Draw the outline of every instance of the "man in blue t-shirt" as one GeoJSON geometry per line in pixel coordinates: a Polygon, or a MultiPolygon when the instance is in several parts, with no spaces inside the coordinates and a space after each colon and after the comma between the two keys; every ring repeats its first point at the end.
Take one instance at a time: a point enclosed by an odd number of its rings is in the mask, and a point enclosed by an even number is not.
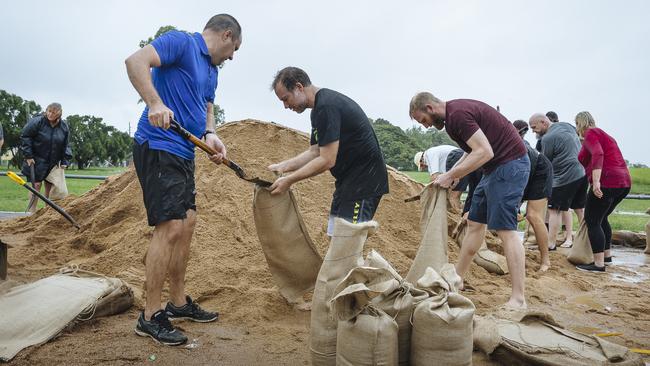
{"type": "Polygon", "coordinates": [[[127,58],[126,66],[129,79],[146,104],[134,136],[133,160],[142,189],[149,225],[155,227],[146,258],[146,305],[138,320],[135,331],[138,335],[150,337],[165,345],[178,345],[186,342],[188,338],[170,324],[170,319],[187,319],[199,322],[210,322],[218,319],[218,313],[203,310],[184,292],[184,280],[196,217],[194,170],[194,145],[169,129],[172,117],[193,134],[204,138],[206,143],[219,153],[208,158],[218,165],[226,155],[226,148],[215,133],[213,108],[219,65],[232,58],[241,45],[241,28],[235,17],[220,13],[209,20],[202,33],[168,32],[127,58]],[[161,310],[161,294],[164,280],[169,271],[170,299],[165,308],[161,310]]]}
{"type": "Polygon", "coordinates": [[[358,223],[372,220],[383,194],[388,193],[388,185],[387,170],[377,138],[367,116],[358,104],[348,97],[335,91],[313,85],[305,71],[296,67],[286,67],[277,73],[271,87],[286,108],[301,114],[305,109],[311,109],[311,132],[310,148],[296,157],[269,166],[269,169],[282,173],[292,173],[277,179],[270,188],[272,195],[286,192],[292,184],[329,170],[336,180],[334,193],[330,211],[328,234],[332,234],[334,218],[342,218],[352,223],[358,223]]]}

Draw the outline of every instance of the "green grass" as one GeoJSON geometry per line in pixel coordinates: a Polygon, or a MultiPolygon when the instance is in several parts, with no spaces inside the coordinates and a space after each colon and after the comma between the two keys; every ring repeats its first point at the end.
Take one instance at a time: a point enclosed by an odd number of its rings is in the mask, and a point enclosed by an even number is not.
{"type": "Polygon", "coordinates": [[[631,193],[642,194],[650,194],[650,168],[630,168],[630,172],[632,177],[632,182],[631,193]]]}
{"type": "MultiPolygon", "coordinates": [[[[0,176],[0,211],[24,212],[29,202],[29,192],[28,190],[12,181],[7,176],[0,176]]],[[[74,195],[79,196],[103,182],[100,180],[76,179],[67,178],[66,181],[69,193],[74,195]]],[[[91,169],[78,170],[74,169],[66,170],[66,174],[89,175],[100,175],[105,176],[120,173],[127,168],[93,168],[91,169]]],[[[38,205],[39,209],[45,205],[40,199],[38,205]]],[[[44,193],[44,187],[42,187],[40,192],[44,193]]]]}
{"type": "Polygon", "coordinates": [[[410,178],[420,183],[425,184],[429,183],[430,181],[430,176],[428,172],[408,171],[401,172],[407,174],[410,178]]]}

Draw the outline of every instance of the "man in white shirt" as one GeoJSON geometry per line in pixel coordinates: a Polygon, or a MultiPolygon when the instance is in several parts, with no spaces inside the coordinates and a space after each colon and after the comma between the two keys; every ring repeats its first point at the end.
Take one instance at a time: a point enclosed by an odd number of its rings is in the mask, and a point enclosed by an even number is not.
{"type": "MultiPolygon", "coordinates": [[[[434,181],[437,176],[443,173],[447,172],[447,160],[451,152],[458,149],[458,147],[447,145],[438,145],[430,148],[423,152],[415,153],[414,161],[418,167],[418,171],[423,171],[427,169],[430,176],[430,180],[434,181]]],[[[462,185],[462,191],[453,190],[450,194],[450,202],[454,209],[460,209],[460,196],[465,189],[467,184],[462,185]]]]}

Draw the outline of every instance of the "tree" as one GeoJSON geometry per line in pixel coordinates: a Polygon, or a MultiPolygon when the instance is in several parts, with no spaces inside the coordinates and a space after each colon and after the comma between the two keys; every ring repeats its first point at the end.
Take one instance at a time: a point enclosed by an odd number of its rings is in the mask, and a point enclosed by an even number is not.
{"type": "Polygon", "coordinates": [[[0,89],[0,122],[3,126],[4,138],[4,143],[0,152],[2,156],[6,151],[10,151],[12,158],[9,164],[19,168],[22,165],[23,159],[20,149],[20,136],[23,128],[29,119],[41,112],[41,107],[33,101],[24,100],[20,97],[0,89]]]}
{"type": "MultiPolygon", "coordinates": [[[[141,40],[139,43],[139,47],[142,48],[149,44],[154,40],[164,34],[170,31],[174,30],[178,30],[175,26],[169,25],[161,26],[158,30],[153,37],[150,37],[146,40],[141,40]]],[[[215,126],[219,126],[225,122],[225,112],[218,104],[214,104],[214,114],[215,126]]],[[[142,99],[138,99],[138,105],[144,101],[142,99]]],[[[180,30],[181,32],[190,33],[184,30],[180,30]]]]}
{"type": "Polygon", "coordinates": [[[129,157],[131,149],[131,139],[127,133],[119,131],[112,126],[107,125],[103,123],[102,118],[86,115],[83,116],[75,115],[67,117],[67,121],[70,128],[70,144],[73,154],[73,159],[80,170],[85,168],[92,164],[100,165],[109,162],[114,165],[119,165],[129,157]]]}

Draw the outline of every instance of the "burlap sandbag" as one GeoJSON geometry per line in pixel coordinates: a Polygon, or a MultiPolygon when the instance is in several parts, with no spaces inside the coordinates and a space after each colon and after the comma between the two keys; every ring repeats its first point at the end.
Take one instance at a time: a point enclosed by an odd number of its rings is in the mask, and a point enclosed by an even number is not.
{"type": "Polygon", "coordinates": [[[343,277],[353,268],[362,264],[362,250],[367,237],[376,231],[378,224],[374,221],[357,224],[352,224],[342,219],[336,218],[334,224],[333,233],[329,247],[317,277],[313,298],[310,327],[310,349],[313,366],[328,365],[336,365],[336,331],[338,322],[330,312],[330,307],[329,303],[336,287],[343,277]]]}
{"type": "Polygon", "coordinates": [[[54,200],[59,200],[64,198],[68,196],[68,191],[66,182],[65,177],[65,170],[58,165],[53,168],[45,179],[48,182],[53,185],[50,191],[49,199],[54,200]]]}
{"type": "Polygon", "coordinates": [[[509,314],[508,318],[482,317],[476,317],[474,324],[474,346],[489,355],[491,359],[505,365],[581,366],[608,365],[643,366],[644,364],[640,356],[633,353],[625,347],[604,340],[595,336],[589,336],[565,329],[548,314],[534,313],[524,314],[509,314]]]}
{"type": "Polygon", "coordinates": [[[376,307],[371,301],[384,293],[392,293],[399,286],[399,282],[387,268],[358,267],[351,270],[345,278],[335,288],[332,301],[334,313],[339,321],[337,333],[336,360],[336,365],[397,365],[398,355],[398,327],[396,322],[387,314],[376,307]]]}
{"type": "Polygon", "coordinates": [[[283,194],[273,195],[266,189],[256,186],[254,195],[253,206],[254,219],[258,236],[272,276],[282,295],[290,302],[295,302],[305,293],[313,289],[322,260],[309,235],[294,196],[291,190],[283,194]]]}
{"type": "Polygon", "coordinates": [[[594,262],[594,258],[588,235],[587,227],[584,220],[580,224],[580,226],[573,242],[573,245],[569,252],[567,258],[569,262],[576,265],[581,264],[589,264],[594,262]]]}
{"type": "Polygon", "coordinates": [[[650,222],[649,220],[645,227],[646,235],[646,247],[644,253],[649,254],[650,254],[650,222]]]}
{"type": "MultiPolygon", "coordinates": [[[[473,259],[474,263],[482,267],[491,273],[502,275],[508,274],[509,270],[508,271],[507,261],[504,256],[489,249],[485,241],[483,241],[479,250],[473,259]]],[[[453,233],[455,241],[460,248],[466,232],[467,225],[462,220],[453,233]]]]}
{"type": "Polygon", "coordinates": [[[433,363],[441,365],[472,365],[472,336],[475,307],[470,300],[455,292],[460,280],[451,264],[446,264],[441,270],[440,274],[431,268],[427,268],[425,274],[418,281],[417,286],[430,292],[431,296],[416,306],[412,319],[411,354],[410,365],[429,365],[433,363]]]}
{"type": "Polygon", "coordinates": [[[427,267],[431,267],[438,271],[448,261],[447,252],[447,235],[448,231],[447,222],[447,189],[430,184],[424,188],[420,196],[421,209],[420,228],[422,237],[418,251],[405,280],[411,283],[415,283],[424,273],[427,267]]]}

